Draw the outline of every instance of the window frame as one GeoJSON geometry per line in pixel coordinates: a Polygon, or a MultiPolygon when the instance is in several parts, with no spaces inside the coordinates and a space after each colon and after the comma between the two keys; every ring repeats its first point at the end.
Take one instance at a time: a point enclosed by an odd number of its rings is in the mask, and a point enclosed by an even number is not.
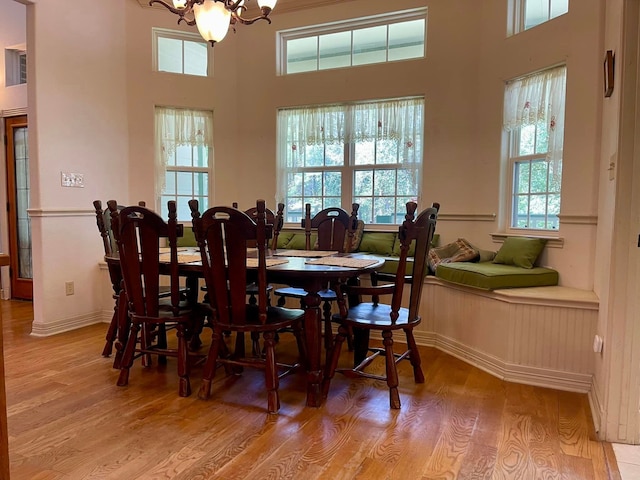
{"type": "Polygon", "coordinates": [[[27,55],[26,44],[22,44],[6,47],[4,48],[5,60],[5,83],[6,87],[25,85],[27,82],[27,55]],[[24,70],[23,66],[22,59],[24,59],[24,70]]]}
{"type": "Polygon", "coordinates": [[[549,14],[548,19],[526,28],[526,0],[509,0],[508,5],[508,13],[507,17],[508,21],[507,28],[507,36],[512,36],[518,34],[536,27],[568,13],[570,1],[568,0],[567,11],[561,14],[551,17],[551,3],[559,0],[547,0],[549,4],[549,14]]]}
{"type": "MultiPolygon", "coordinates": [[[[506,231],[510,233],[515,233],[525,235],[531,234],[536,235],[548,235],[553,232],[558,232],[560,228],[559,218],[557,222],[557,228],[535,228],[514,226],[517,222],[517,209],[516,205],[518,196],[526,195],[530,199],[532,195],[545,195],[548,206],[549,195],[557,195],[561,198],[562,194],[561,187],[557,192],[549,190],[550,183],[551,183],[549,170],[547,169],[546,191],[542,192],[532,192],[530,187],[531,183],[531,175],[529,175],[529,187],[526,194],[516,192],[517,177],[517,166],[520,164],[529,164],[531,169],[533,162],[547,162],[546,157],[546,152],[523,155],[513,154],[519,151],[520,141],[521,127],[508,133],[509,138],[508,167],[508,175],[509,181],[508,188],[508,192],[506,231]]],[[[548,223],[548,219],[549,214],[545,212],[545,223],[548,223]]]]}
{"type": "MultiPolygon", "coordinates": [[[[194,199],[199,199],[201,210],[205,206],[201,200],[204,196],[201,194],[196,195],[193,183],[190,193],[180,193],[178,188],[177,173],[183,172],[191,174],[198,173],[206,173],[207,175],[205,194],[208,206],[211,206],[213,195],[214,151],[214,144],[209,145],[187,144],[178,145],[176,141],[172,140],[174,144],[173,158],[175,159],[175,165],[171,165],[168,161],[164,166],[164,170],[156,166],[156,175],[164,177],[165,185],[168,183],[167,173],[172,172],[176,172],[175,193],[168,193],[166,191],[155,191],[157,206],[157,211],[162,212],[162,216],[165,217],[167,206],[167,200],[175,200],[178,206],[178,216],[184,209],[185,205],[188,205],[188,200],[194,199]],[[192,165],[178,165],[177,159],[178,153],[178,147],[185,146],[192,148],[192,165]],[[197,148],[202,148],[207,150],[207,167],[193,166],[194,155],[193,150],[197,148]],[[187,199],[183,204],[180,199],[187,199]]],[[[197,109],[177,107],[170,107],[164,106],[161,108],[176,110],[183,110],[211,114],[210,122],[213,122],[213,111],[205,109],[197,109]]],[[[178,217],[178,220],[184,223],[189,223],[191,219],[190,213],[188,217],[178,217]]],[[[158,110],[154,108],[154,121],[157,122],[158,110]]],[[[158,149],[158,139],[154,140],[158,149]]]]}
{"type": "Polygon", "coordinates": [[[181,75],[200,78],[213,76],[213,51],[198,33],[186,32],[156,27],[152,27],[152,68],[154,72],[172,75],[181,75]],[[183,46],[182,65],[182,72],[171,72],[164,70],[159,70],[159,51],[158,42],[160,38],[166,38],[181,41],[183,46]],[[184,41],[194,42],[205,46],[207,54],[207,66],[205,75],[199,75],[184,72],[184,41]]]}
{"type": "MultiPolygon", "coordinates": [[[[341,193],[338,205],[345,209],[359,198],[366,197],[371,198],[371,222],[364,220],[375,229],[387,229],[391,226],[396,226],[404,220],[405,211],[398,206],[398,198],[409,197],[419,203],[423,178],[418,174],[416,191],[414,195],[398,194],[397,172],[410,169],[403,167],[400,150],[396,154],[396,161],[392,163],[380,163],[356,164],[356,141],[342,143],[344,163],[340,165],[307,166],[286,168],[287,184],[287,191],[289,183],[288,175],[300,173],[305,174],[313,173],[340,172],[341,176],[341,193]],[[381,170],[394,170],[396,174],[393,195],[376,195],[375,185],[371,186],[371,195],[356,195],[355,186],[355,178],[358,171],[374,172],[381,170]],[[382,198],[393,198],[395,215],[395,221],[388,223],[375,223],[375,200],[382,198]]],[[[368,105],[374,105],[381,102],[390,102],[394,100],[414,100],[418,99],[422,101],[422,127],[419,133],[419,142],[411,147],[420,148],[419,155],[414,153],[414,158],[419,158],[420,162],[419,173],[424,163],[424,124],[425,118],[424,97],[408,97],[402,98],[381,100],[365,102],[352,102],[340,104],[346,109],[357,104],[368,105]]],[[[326,198],[335,198],[331,195],[324,195],[324,188],[319,196],[305,195],[303,182],[303,189],[300,195],[294,196],[301,199],[301,215],[304,215],[304,203],[312,203],[308,199],[321,199],[322,209],[328,206],[325,201],[326,198]]],[[[285,207],[285,224],[294,225],[299,222],[297,218],[289,220],[289,208],[285,207]]],[[[279,157],[288,154],[283,150],[293,147],[288,144],[278,146],[279,157]]],[[[277,201],[282,201],[288,206],[290,197],[286,193],[284,198],[277,201]]],[[[324,143],[323,157],[326,162],[326,148],[329,143],[324,143]]],[[[351,128],[350,122],[346,119],[345,124],[347,128],[351,128]]],[[[276,168],[280,169],[282,164],[280,159],[276,168]]],[[[278,137],[280,142],[282,137],[279,131],[278,137]]],[[[378,160],[377,154],[374,154],[374,160],[378,160]]],[[[279,171],[278,176],[286,176],[279,171]]],[[[318,105],[314,107],[321,108],[325,105],[318,105]]],[[[381,140],[376,138],[375,143],[381,140]]],[[[398,140],[398,146],[402,142],[398,140]]],[[[290,109],[281,109],[285,111],[290,109]]]]}
{"type": "Polygon", "coordinates": [[[276,35],[277,40],[276,59],[278,76],[293,75],[300,73],[306,73],[345,68],[351,68],[366,65],[385,63],[392,63],[398,61],[406,61],[417,60],[426,58],[427,38],[427,6],[417,8],[352,19],[296,28],[278,31],[276,35]],[[365,28],[380,26],[387,26],[414,20],[424,20],[425,24],[423,51],[422,56],[398,60],[388,60],[389,49],[387,45],[385,62],[378,62],[323,69],[319,69],[319,55],[317,59],[317,66],[315,70],[307,70],[300,72],[287,73],[287,43],[292,40],[315,37],[322,35],[347,32],[351,32],[353,38],[353,32],[365,28]]]}

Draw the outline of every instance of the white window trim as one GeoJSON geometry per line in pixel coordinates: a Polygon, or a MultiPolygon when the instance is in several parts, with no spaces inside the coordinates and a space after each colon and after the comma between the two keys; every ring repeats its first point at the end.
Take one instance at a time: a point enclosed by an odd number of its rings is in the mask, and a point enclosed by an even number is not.
{"type": "MultiPolygon", "coordinates": [[[[512,132],[503,129],[502,134],[502,142],[501,171],[502,179],[500,183],[500,194],[501,214],[499,218],[499,227],[505,233],[491,235],[495,237],[499,235],[514,236],[523,236],[549,239],[550,238],[561,238],[559,233],[562,227],[561,220],[562,213],[557,214],[559,221],[557,230],[551,229],[535,229],[512,227],[511,224],[513,205],[514,171],[514,164],[516,160],[522,160],[539,158],[542,154],[536,154],[524,156],[513,156],[512,153],[516,147],[516,140],[512,132]]],[[[514,81],[541,74],[546,72],[564,66],[566,69],[566,64],[557,64],[541,70],[510,80],[514,81]]],[[[563,119],[566,115],[566,102],[564,106],[563,119]]],[[[562,201],[562,186],[560,191],[561,203],[562,201]]],[[[564,120],[563,123],[563,144],[564,142],[564,120]]],[[[564,94],[566,99],[566,82],[564,94]]]]}
{"type": "Polygon", "coordinates": [[[525,11],[524,4],[526,0],[509,0],[507,10],[507,37],[512,36],[537,27],[566,14],[567,13],[550,18],[543,22],[527,29],[525,29],[525,11]]]}
{"type": "MultiPolygon", "coordinates": [[[[337,33],[351,31],[367,27],[387,25],[404,22],[412,20],[424,19],[426,25],[427,17],[427,7],[421,7],[412,9],[369,16],[309,26],[301,27],[278,31],[276,35],[277,46],[276,51],[277,76],[288,75],[286,71],[287,47],[287,41],[325,34],[337,33]]],[[[425,33],[425,41],[424,45],[423,56],[410,59],[413,60],[426,57],[426,45],[427,39],[425,33]]],[[[340,68],[354,68],[352,66],[340,68]]]]}
{"type": "MultiPolygon", "coordinates": [[[[186,73],[180,73],[161,71],[158,68],[158,38],[168,38],[186,41],[191,41],[207,45],[200,34],[190,32],[186,32],[156,27],[152,27],[152,68],[154,72],[170,75],[177,75],[193,77],[202,77],[199,75],[194,75],[186,73]]],[[[207,48],[207,77],[213,76],[213,48],[207,48]]]]}
{"type": "Polygon", "coordinates": [[[4,48],[5,60],[5,84],[7,87],[24,85],[28,82],[21,82],[21,76],[20,57],[28,55],[27,54],[26,44],[21,44],[10,46],[4,48]]]}

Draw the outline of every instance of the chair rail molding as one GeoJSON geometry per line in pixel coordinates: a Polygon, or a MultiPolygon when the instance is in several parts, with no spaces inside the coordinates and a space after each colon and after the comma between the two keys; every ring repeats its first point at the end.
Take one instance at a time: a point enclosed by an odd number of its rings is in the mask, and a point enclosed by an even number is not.
{"type": "Polygon", "coordinates": [[[578,214],[559,214],[558,217],[561,224],[575,224],[582,225],[580,224],[589,225],[597,225],[598,221],[598,215],[578,214]]]}
{"type": "Polygon", "coordinates": [[[470,221],[487,222],[491,222],[495,221],[496,217],[496,213],[438,213],[438,221],[470,221]]]}
{"type": "Polygon", "coordinates": [[[34,208],[32,209],[27,209],[27,212],[30,218],[43,217],[68,217],[91,216],[95,216],[95,210],[83,209],[59,208],[44,209],[40,208],[34,208]]]}

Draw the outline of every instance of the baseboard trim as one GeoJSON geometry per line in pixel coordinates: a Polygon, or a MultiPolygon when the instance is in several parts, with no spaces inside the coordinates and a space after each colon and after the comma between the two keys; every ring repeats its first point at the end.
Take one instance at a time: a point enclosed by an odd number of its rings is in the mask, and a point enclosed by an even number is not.
{"type": "Polygon", "coordinates": [[[31,335],[37,337],[45,337],[50,336],[103,322],[105,321],[105,315],[104,311],[100,311],[87,314],[57,320],[43,324],[33,321],[31,335]]]}
{"type": "Polygon", "coordinates": [[[425,333],[414,330],[414,336],[418,345],[434,347],[503,380],[517,383],[582,393],[589,393],[592,389],[593,376],[588,374],[580,374],[562,371],[552,370],[522,365],[512,364],[499,358],[474,349],[450,338],[433,333],[425,333]]]}
{"type": "Polygon", "coordinates": [[[602,404],[598,395],[598,388],[597,388],[595,376],[594,376],[591,388],[588,394],[588,399],[589,403],[595,430],[599,437],[599,438],[603,439],[601,433],[602,417],[604,409],[603,410],[602,404]]]}

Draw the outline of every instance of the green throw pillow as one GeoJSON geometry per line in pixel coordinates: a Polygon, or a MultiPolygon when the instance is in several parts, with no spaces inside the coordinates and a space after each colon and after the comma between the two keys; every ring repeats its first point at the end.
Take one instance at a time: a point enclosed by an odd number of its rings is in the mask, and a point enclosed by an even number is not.
{"type": "Polygon", "coordinates": [[[533,268],[538,257],[544,248],[546,241],[545,239],[522,237],[507,237],[493,260],[493,263],[511,265],[529,269],[533,268]]]}
{"type": "Polygon", "coordinates": [[[196,242],[194,233],[192,227],[188,226],[185,226],[183,232],[183,236],[178,238],[177,239],[176,243],[178,247],[192,247],[197,246],[197,242],[196,242]]]}
{"type": "Polygon", "coordinates": [[[279,249],[283,248],[287,248],[288,244],[294,236],[296,234],[293,232],[285,232],[281,231],[279,234],[278,238],[277,247],[279,249]]]}
{"type": "MultiPolygon", "coordinates": [[[[306,237],[305,233],[295,233],[290,241],[287,243],[286,248],[289,249],[295,249],[302,250],[306,249],[306,237]]],[[[317,238],[317,234],[313,233],[311,235],[311,247],[313,250],[317,238]]]]}
{"type": "Polygon", "coordinates": [[[393,248],[396,235],[398,234],[390,232],[368,232],[363,235],[359,248],[359,252],[369,252],[367,253],[391,256],[393,252],[393,248]]]}

